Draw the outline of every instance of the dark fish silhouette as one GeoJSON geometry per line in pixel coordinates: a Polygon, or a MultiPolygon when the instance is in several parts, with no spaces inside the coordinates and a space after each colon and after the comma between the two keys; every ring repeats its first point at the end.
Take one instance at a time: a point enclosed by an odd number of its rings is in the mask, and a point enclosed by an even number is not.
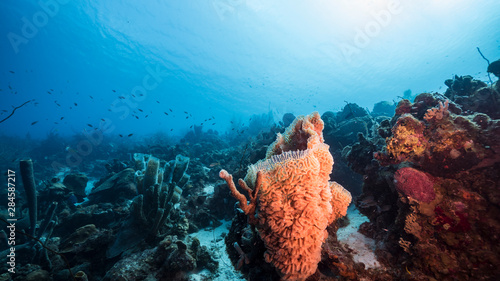
{"type": "Polygon", "coordinates": [[[127,136],[130,137],[134,134],[132,133],[127,136]]]}
{"type": "Polygon", "coordinates": [[[141,109],[137,109],[141,112],[143,112],[143,110],[141,109]]]}
{"type": "Polygon", "coordinates": [[[90,98],[93,99],[93,97],[89,95],[90,98]]]}
{"type": "Polygon", "coordinates": [[[37,121],[35,121],[30,124],[32,125],[34,125],[39,122],[37,121]]]}
{"type": "Polygon", "coordinates": [[[169,108],[170,112],[173,112],[172,109],[169,108]]]}
{"type": "Polygon", "coordinates": [[[123,135],[121,134],[118,135],[121,137],[123,137],[123,135]]]}
{"type": "Polygon", "coordinates": [[[168,116],[168,113],[166,112],[163,113],[168,116]]]}
{"type": "Polygon", "coordinates": [[[186,119],[190,118],[188,117],[190,116],[186,116],[186,119]]]}
{"type": "Polygon", "coordinates": [[[88,125],[87,126],[92,127],[94,126],[90,124],[86,124],[88,125]]]}
{"type": "Polygon", "coordinates": [[[124,98],[126,97],[122,96],[117,97],[120,99],[126,99],[124,98]]]}
{"type": "Polygon", "coordinates": [[[101,118],[100,120],[104,122],[105,122],[105,119],[101,118]]]}
{"type": "Polygon", "coordinates": [[[14,71],[10,70],[9,72],[13,74],[16,73],[14,71]]]}
{"type": "Polygon", "coordinates": [[[184,111],[185,114],[188,114],[188,112],[184,111]]]}
{"type": "Polygon", "coordinates": [[[75,102],[74,105],[77,106],[79,105],[75,102]]]}
{"type": "Polygon", "coordinates": [[[113,90],[111,91],[115,92],[117,91],[113,90]]]}
{"type": "Polygon", "coordinates": [[[63,120],[64,118],[65,117],[61,117],[60,120],[63,120]]]}
{"type": "Polygon", "coordinates": [[[48,91],[47,92],[48,94],[52,94],[52,92],[48,91]]]}
{"type": "Polygon", "coordinates": [[[135,115],[134,117],[137,119],[139,119],[139,117],[135,115]]]}
{"type": "Polygon", "coordinates": [[[155,101],[159,104],[160,102],[159,101],[155,101]]]}

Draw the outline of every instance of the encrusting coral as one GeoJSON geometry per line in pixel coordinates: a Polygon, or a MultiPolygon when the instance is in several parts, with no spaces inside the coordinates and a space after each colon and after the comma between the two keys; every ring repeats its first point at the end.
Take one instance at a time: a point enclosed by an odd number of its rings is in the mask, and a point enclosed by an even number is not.
{"type": "Polygon", "coordinates": [[[250,203],[248,203],[246,197],[237,191],[231,175],[225,170],[220,171],[220,177],[226,180],[233,196],[238,199],[240,208],[249,216],[249,222],[256,226],[262,239],[265,243],[267,249],[265,256],[266,261],[274,265],[283,280],[304,280],[315,272],[321,259],[321,247],[328,235],[326,230],[327,226],[340,217],[346,215],[347,207],[351,201],[351,194],[336,182],[329,182],[329,176],[332,171],[333,163],[333,158],[329,151],[329,146],[325,144],[322,133],[323,123],[318,113],[315,112],[307,116],[299,116],[287,129],[283,135],[278,134],[277,139],[268,149],[266,158],[249,167],[245,181],[239,179],[239,185],[250,193],[250,203]]]}

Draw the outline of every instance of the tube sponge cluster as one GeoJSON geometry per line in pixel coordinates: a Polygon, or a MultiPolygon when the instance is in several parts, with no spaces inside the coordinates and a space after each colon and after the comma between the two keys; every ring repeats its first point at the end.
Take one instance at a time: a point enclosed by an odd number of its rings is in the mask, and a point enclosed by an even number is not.
{"type": "Polygon", "coordinates": [[[283,280],[304,280],[315,272],[321,259],[321,247],[328,235],[326,230],[327,226],[340,217],[346,214],[347,208],[351,201],[351,194],[337,183],[328,181],[333,165],[333,158],[329,151],[329,146],[323,143],[322,131],[323,127],[323,122],[317,112],[307,116],[300,116],[288,127],[283,136],[278,135],[277,140],[270,146],[266,159],[260,161],[250,167],[245,181],[239,180],[240,185],[250,193],[251,201],[249,206],[244,196],[236,190],[232,178],[224,169],[219,175],[226,180],[233,194],[240,202],[249,218],[250,223],[255,224],[267,249],[265,256],[266,261],[274,265],[283,280]],[[247,185],[254,185],[254,190],[250,189],[247,185]],[[250,183],[255,178],[255,183],[250,183]]]}

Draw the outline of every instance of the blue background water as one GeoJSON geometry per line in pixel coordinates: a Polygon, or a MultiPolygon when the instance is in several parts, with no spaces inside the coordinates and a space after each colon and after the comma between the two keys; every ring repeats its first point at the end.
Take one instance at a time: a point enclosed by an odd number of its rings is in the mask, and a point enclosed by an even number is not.
{"type": "Polygon", "coordinates": [[[1,0],[0,5],[0,82],[1,110],[7,110],[0,117],[4,119],[13,107],[31,99],[35,100],[19,110],[8,120],[0,124],[1,134],[44,138],[51,130],[64,136],[79,133],[91,125],[97,127],[103,118],[112,129],[107,134],[144,134],[160,131],[184,134],[191,125],[205,122],[204,129],[227,130],[231,118],[247,119],[253,114],[267,113],[271,109],[278,120],[284,113],[307,114],[313,111],[339,110],[348,101],[372,109],[374,103],[383,100],[394,101],[409,88],[414,94],[426,91],[445,91],[443,81],[455,75],[470,75],[486,81],[486,63],[478,54],[476,46],[491,60],[498,60],[500,52],[500,22],[498,1],[365,1],[266,1],[262,0],[160,1],[33,1],[1,0]],[[144,96],[138,95],[145,87],[144,96]],[[203,122],[213,116],[215,120],[203,122]]]}

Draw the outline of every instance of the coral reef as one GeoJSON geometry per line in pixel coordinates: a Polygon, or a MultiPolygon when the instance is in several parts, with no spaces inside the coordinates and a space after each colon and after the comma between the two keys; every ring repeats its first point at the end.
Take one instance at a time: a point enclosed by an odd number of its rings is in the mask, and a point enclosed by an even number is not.
{"type": "MultiPolygon", "coordinates": [[[[500,196],[499,188],[500,150],[497,140],[500,136],[500,122],[483,113],[473,113],[459,102],[459,97],[485,86],[466,77],[461,79],[456,78],[453,87],[455,102],[440,95],[426,93],[418,95],[413,103],[407,100],[401,101],[391,122],[378,130],[379,135],[369,139],[363,137],[347,152],[347,157],[357,172],[364,173],[363,193],[356,202],[359,209],[370,218],[370,222],[363,226],[363,232],[381,242],[376,252],[380,260],[393,266],[398,263],[403,270],[394,275],[417,280],[428,278],[436,280],[447,280],[494,279],[497,274],[494,269],[499,262],[499,236],[487,234],[500,231],[500,224],[498,220],[500,196]],[[367,153],[373,153],[373,157],[358,158],[367,153]],[[381,137],[385,138],[385,145],[380,145],[381,137]],[[389,132],[387,125],[392,126],[389,132]]],[[[447,95],[451,97],[450,89],[447,95]]]]}
{"type": "Polygon", "coordinates": [[[328,145],[324,144],[322,134],[323,122],[317,112],[305,117],[301,115],[289,126],[283,135],[278,134],[276,141],[268,148],[266,158],[249,167],[245,181],[240,179],[238,184],[250,194],[250,201],[248,205],[246,197],[237,191],[231,176],[225,170],[221,170],[220,175],[227,182],[234,197],[238,199],[241,210],[249,216],[249,222],[257,227],[260,235],[266,246],[265,261],[273,264],[280,274],[283,280],[304,280],[315,272],[318,264],[321,259],[321,246],[327,237],[326,227],[335,220],[344,215],[351,200],[351,195],[341,186],[334,182],[329,182],[329,175],[332,171],[333,159],[328,149],[328,145]]]}
{"type": "MultiPolygon", "coordinates": [[[[189,163],[189,158],[179,155],[174,160],[161,164],[160,160],[152,155],[139,154],[134,155],[136,170],[135,177],[139,194],[133,200],[131,206],[131,215],[130,219],[124,222],[118,234],[115,242],[110,248],[107,253],[108,258],[114,257],[120,254],[125,250],[135,246],[145,239],[157,236],[164,226],[174,206],[179,200],[182,193],[182,189],[189,180],[189,175],[185,174],[189,163]]],[[[179,221],[176,227],[180,232],[179,234],[186,232],[188,227],[179,221]]]]}

